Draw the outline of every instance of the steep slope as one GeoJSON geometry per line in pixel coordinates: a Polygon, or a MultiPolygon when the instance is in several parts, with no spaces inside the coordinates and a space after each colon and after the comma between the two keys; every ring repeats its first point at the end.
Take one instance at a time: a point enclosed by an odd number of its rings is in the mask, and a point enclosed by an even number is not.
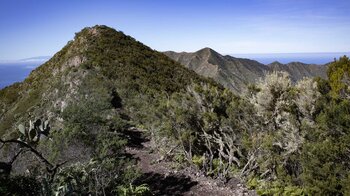
{"type": "MultiPolygon", "coordinates": [[[[192,159],[204,154],[208,154],[202,134],[223,134],[223,127],[234,126],[229,117],[236,112],[234,103],[240,99],[213,80],[201,76],[159,52],[153,50],[132,38],[106,26],[96,26],[89,28],[85,28],[75,36],[74,40],[70,42],[47,62],[33,71],[26,80],[0,90],[0,172],[3,163],[17,157],[11,166],[14,174],[25,174],[43,184],[49,181],[50,191],[62,191],[67,194],[73,185],[74,191],[83,195],[93,192],[97,195],[114,195],[120,186],[140,185],[137,181],[150,183],[151,189],[158,187],[174,187],[172,179],[178,179],[179,183],[183,178],[176,178],[177,174],[161,173],[157,167],[153,175],[139,173],[137,169],[137,157],[126,149],[138,147],[132,129],[140,130],[149,140],[147,149],[155,151],[159,158],[178,165],[185,170],[193,166],[192,159]],[[17,156],[23,146],[4,142],[16,138],[23,137],[17,128],[20,123],[29,128],[28,121],[39,119],[50,120],[49,140],[45,136],[33,145],[50,164],[44,164],[32,153],[26,152],[17,156]],[[51,170],[59,165],[59,170],[51,170]]],[[[200,171],[201,167],[196,167],[192,170],[194,174],[202,172],[202,177],[197,179],[206,179],[206,174],[210,172],[211,177],[225,179],[234,177],[225,171],[230,168],[228,164],[222,171],[207,166],[208,171],[200,171]]],[[[204,50],[202,54],[208,62],[226,61],[226,57],[204,50]]],[[[236,131],[224,134],[228,138],[238,137],[244,133],[236,131]]],[[[198,183],[192,190],[202,194],[201,190],[209,188],[198,183]]],[[[186,183],[177,185],[183,193],[188,190],[186,183]]],[[[225,192],[223,188],[219,187],[212,179],[214,190],[225,192]]],[[[0,183],[0,195],[4,189],[0,183]]],[[[240,186],[237,190],[247,190],[240,186]]],[[[155,159],[146,163],[151,164],[155,159]]],[[[210,162],[216,157],[212,156],[210,162]]],[[[43,187],[36,189],[41,191],[43,187]]]]}
{"type": "Polygon", "coordinates": [[[0,91],[0,134],[14,128],[15,124],[31,116],[57,116],[55,112],[64,110],[68,103],[78,97],[82,88],[89,88],[84,86],[85,81],[97,80],[108,86],[110,93],[117,91],[123,99],[130,100],[132,96],[142,93],[154,95],[160,93],[171,93],[179,91],[193,82],[207,82],[212,83],[214,82],[203,78],[170,59],[163,54],[153,50],[132,38],[105,26],[96,26],[91,28],[86,28],[76,34],[74,40],[69,42],[61,51],[56,54],[47,62],[33,71],[30,75],[24,82],[15,84],[0,91]]]}
{"type": "Polygon", "coordinates": [[[305,64],[306,63],[297,62],[293,62],[286,64],[282,64],[278,62],[274,62],[268,65],[271,70],[276,71],[283,71],[288,72],[293,82],[294,81],[295,82],[304,78],[305,77],[316,77],[327,78],[327,66],[325,65],[305,64]]]}
{"type": "Polygon", "coordinates": [[[266,75],[266,73],[274,71],[283,71],[288,72],[293,82],[295,82],[305,77],[314,77],[318,76],[326,79],[326,66],[322,66],[295,62],[284,64],[277,62],[272,63],[268,65],[265,65],[253,60],[248,59],[236,58],[228,55],[224,56],[209,48],[205,48],[192,53],[181,52],[183,53],[178,53],[171,51],[163,52],[169,57],[189,68],[201,75],[212,78],[218,82],[234,91],[239,93],[250,83],[254,83],[266,75]]]}
{"type": "MultiPolygon", "coordinates": [[[[173,131],[173,127],[162,127],[170,124],[173,118],[165,116],[169,114],[168,107],[177,104],[182,106],[175,112],[192,109],[182,105],[182,101],[194,100],[200,93],[193,95],[191,86],[196,86],[197,90],[203,87],[212,87],[219,95],[224,94],[225,90],[211,79],[205,78],[188,69],[159,52],[153,50],[129,36],[105,26],[95,26],[90,28],[85,28],[75,36],[74,40],[70,42],[47,62],[36,69],[23,82],[15,84],[0,90],[0,137],[1,141],[0,156],[0,171],[7,160],[16,159],[11,167],[14,174],[31,173],[30,177],[42,180],[54,181],[51,185],[53,190],[70,185],[72,178],[69,172],[78,170],[90,175],[76,181],[84,180],[84,184],[76,187],[83,193],[93,192],[99,195],[115,192],[119,185],[130,185],[139,174],[135,165],[136,160],[125,150],[128,145],[132,146],[134,142],[130,136],[130,127],[145,127],[149,130],[147,134],[158,135],[151,139],[160,138],[168,139],[169,146],[177,141],[169,136],[173,131]],[[17,127],[22,124],[26,127],[30,127],[28,121],[37,119],[49,120],[51,128],[49,135],[50,140],[40,135],[40,140],[33,141],[29,140],[40,153],[24,153],[18,156],[23,146],[4,142],[22,136],[17,127]],[[60,178],[51,177],[47,180],[48,172],[53,171],[54,165],[59,165],[65,163],[59,174],[60,178]],[[43,163],[34,155],[47,157],[47,162],[43,163]],[[98,174],[101,183],[89,178],[98,174]],[[9,148],[2,148],[5,144],[9,148]],[[68,179],[62,180],[65,175],[68,179]]],[[[157,144],[160,149],[167,149],[168,145],[157,144]]],[[[29,133],[22,137],[30,137],[29,133]]]]}
{"type": "Polygon", "coordinates": [[[254,83],[268,71],[268,67],[256,61],[251,60],[247,59],[236,58],[229,56],[224,56],[220,54],[209,48],[205,48],[193,53],[178,53],[170,51],[163,53],[176,61],[193,70],[197,73],[206,77],[212,78],[226,87],[231,89],[235,92],[241,92],[248,83],[254,83]]]}
{"type": "MultiPolygon", "coordinates": [[[[257,188],[262,195],[349,195],[349,156],[350,105],[346,90],[349,84],[347,74],[343,74],[344,70],[349,70],[350,60],[344,57],[330,65],[329,75],[332,80],[305,80],[294,86],[286,74],[276,73],[268,74],[256,89],[251,89],[251,95],[241,99],[211,80],[202,77],[161,53],[152,50],[134,39],[106,26],[97,26],[83,30],[49,61],[35,70],[24,82],[15,84],[0,91],[0,195],[20,195],[24,192],[36,195],[63,195],[88,195],[93,193],[97,195],[133,194],[136,190],[147,191],[147,186],[134,187],[144,183],[148,183],[154,194],[170,194],[181,195],[189,190],[200,195],[216,195],[220,192],[246,195],[247,191],[235,177],[245,179],[251,189],[257,188]],[[46,123],[25,123],[38,118],[50,120],[52,129],[48,129],[46,123]],[[138,162],[144,174],[139,173],[136,168],[138,162]],[[7,192],[8,188],[14,185],[14,192],[7,192]],[[34,126],[33,132],[24,128],[34,126]],[[14,177],[11,173],[27,175],[14,177]],[[219,180],[227,187],[219,187],[219,180]],[[216,180],[208,180],[207,175],[216,180]],[[16,130],[18,123],[23,124],[16,130]],[[212,184],[214,189],[207,190],[212,184]]],[[[223,56],[209,49],[198,51],[195,62],[200,62],[210,69],[210,73],[195,63],[190,65],[208,75],[229,81],[223,70],[235,73],[234,81],[246,80],[269,68],[260,64],[256,68],[253,61],[223,56]]]]}

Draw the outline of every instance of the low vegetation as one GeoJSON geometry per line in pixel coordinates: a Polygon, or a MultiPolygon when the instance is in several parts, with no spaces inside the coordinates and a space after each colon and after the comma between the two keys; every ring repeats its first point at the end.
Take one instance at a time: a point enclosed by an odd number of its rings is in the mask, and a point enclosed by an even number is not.
{"type": "Polygon", "coordinates": [[[141,174],[136,167],[136,161],[125,150],[129,143],[128,130],[132,127],[142,128],[151,140],[152,148],[162,154],[162,158],[177,162],[180,167],[195,166],[204,174],[226,183],[232,176],[245,180],[248,186],[262,195],[350,195],[350,141],[349,58],[343,57],[329,65],[328,79],[305,79],[293,85],[287,74],[280,72],[272,73],[258,83],[250,86],[245,93],[239,96],[210,80],[197,75],[158,52],[154,51],[122,33],[104,26],[83,29],[73,40],[51,60],[36,70],[22,83],[0,90],[0,124],[1,142],[0,146],[1,160],[0,169],[4,169],[3,165],[11,165],[11,171],[0,173],[0,195],[14,195],[25,192],[29,195],[136,195],[151,194],[147,185],[136,186],[133,181],[141,174]],[[33,152],[31,147],[56,169],[54,176],[33,152]],[[47,123],[39,122],[33,132],[29,120],[49,119],[51,130],[46,132],[47,123]],[[39,139],[35,136],[46,136],[39,139]]]}

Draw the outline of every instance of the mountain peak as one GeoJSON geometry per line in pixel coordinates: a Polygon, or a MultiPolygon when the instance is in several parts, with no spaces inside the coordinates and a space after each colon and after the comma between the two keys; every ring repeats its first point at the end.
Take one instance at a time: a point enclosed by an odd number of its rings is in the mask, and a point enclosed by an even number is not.
{"type": "Polygon", "coordinates": [[[239,93],[250,83],[255,83],[260,78],[265,76],[267,72],[278,71],[284,71],[289,73],[293,81],[297,81],[305,77],[311,77],[318,76],[326,79],[326,66],[317,66],[296,62],[286,64],[276,61],[269,64],[265,65],[253,60],[233,57],[228,55],[223,56],[210,48],[206,47],[193,53],[164,53],[174,60],[193,70],[197,73],[204,76],[212,78],[218,82],[234,91],[239,93]]]}
{"type": "Polygon", "coordinates": [[[293,61],[291,62],[290,62],[286,65],[308,65],[308,64],[297,61],[293,61]]]}
{"type": "Polygon", "coordinates": [[[97,25],[90,27],[86,27],[80,31],[89,30],[91,32],[95,32],[107,30],[111,30],[116,31],[116,30],[112,28],[105,25],[97,25]]]}
{"type": "Polygon", "coordinates": [[[275,66],[298,66],[302,65],[303,66],[307,66],[311,64],[307,64],[300,62],[296,61],[290,62],[285,64],[278,61],[275,61],[267,65],[270,67],[275,66]]]}
{"type": "Polygon", "coordinates": [[[221,61],[223,56],[214,50],[208,47],[204,48],[195,52],[195,54],[203,58],[207,58],[209,60],[207,61],[212,61],[213,64],[217,64],[217,61],[221,61]]]}
{"type": "Polygon", "coordinates": [[[203,48],[194,53],[205,53],[209,54],[214,53],[215,54],[219,54],[219,53],[212,49],[208,47],[203,48]]]}
{"type": "MultiPolygon", "coordinates": [[[[12,122],[8,124],[3,123],[2,119],[6,118],[13,119],[13,124],[17,123],[18,116],[27,114],[30,109],[34,106],[39,105],[45,108],[45,112],[50,113],[52,111],[63,111],[69,103],[75,102],[78,96],[85,93],[85,90],[95,89],[106,89],[110,90],[109,97],[117,87],[121,92],[126,92],[133,88],[137,92],[164,92],[171,93],[181,91],[194,82],[199,83],[203,82],[218,85],[213,81],[202,77],[175,62],[161,53],[154,50],[122,32],[103,25],[98,25],[91,27],[87,27],[75,34],[74,40],[70,41],[48,61],[31,72],[31,74],[21,83],[7,89],[14,89],[21,94],[25,94],[29,88],[33,92],[25,96],[15,96],[17,101],[21,103],[21,114],[16,113],[16,118],[12,117],[15,113],[10,112],[4,117],[2,106],[4,97],[0,89],[0,134],[2,130],[11,130],[12,122]],[[102,85],[103,87],[98,87],[94,85],[102,85]]],[[[42,110],[34,111],[30,111],[31,115],[42,115],[42,110]]]]}
{"type": "Polygon", "coordinates": [[[284,64],[278,61],[275,61],[271,63],[270,62],[269,66],[274,65],[284,65],[284,64]]]}
{"type": "Polygon", "coordinates": [[[99,36],[97,37],[104,36],[114,36],[117,34],[123,34],[122,32],[118,32],[118,31],[110,27],[103,25],[97,25],[90,27],[86,27],[81,30],[80,32],[76,33],[75,40],[81,38],[81,37],[86,38],[90,37],[91,36],[99,36]]]}

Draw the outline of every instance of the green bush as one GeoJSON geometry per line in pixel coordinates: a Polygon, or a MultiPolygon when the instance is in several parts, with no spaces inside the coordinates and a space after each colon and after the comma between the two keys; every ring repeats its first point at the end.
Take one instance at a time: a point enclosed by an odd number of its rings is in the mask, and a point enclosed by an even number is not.
{"type": "Polygon", "coordinates": [[[131,184],[128,185],[130,186],[119,186],[117,190],[118,195],[123,196],[137,196],[148,195],[150,194],[150,190],[147,184],[143,184],[141,185],[135,186],[131,184]]]}

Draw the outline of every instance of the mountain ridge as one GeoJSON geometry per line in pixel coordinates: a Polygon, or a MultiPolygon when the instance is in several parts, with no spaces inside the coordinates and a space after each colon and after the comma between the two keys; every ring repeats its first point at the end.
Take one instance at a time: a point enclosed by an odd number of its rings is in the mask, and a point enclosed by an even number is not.
{"type": "Polygon", "coordinates": [[[173,51],[167,51],[163,53],[169,57],[182,64],[186,67],[193,70],[197,73],[206,77],[212,78],[226,87],[237,93],[241,93],[248,84],[257,82],[261,78],[265,76],[268,72],[277,71],[284,71],[289,74],[293,82],[300,80],[305,77],[317,77],[326,78],[326,65],[321,65],[307,64],[299,62],[292,62],[285,64],[278,62],[277,61],[266,65],[254,60],[246,58],[238,58],[228,55],[223,55],[210,48],[206,47],[195,52],[182,52],[178,53],[173,51]]]}
{"type": "MultiPolygon", "coordinates": [[[[328,79],[305,79],[294,84],[286,74],[274,72],[264,75],[273,68],[259,62],[222,55],[208,48],[192,53],[173,54],[182,64],[120,32],[106,26],[101,25],[83,29],[61,50],[48,61],[34,70],[25,80],[0,90],[0,195],[7,195],[8,182],[15,182],[15,192],[18,191],[16,181],[31,178],[34,186],[28,192],[38,196],[41,192],[69,194],[73,192],[81,194],[112,195],[116,193],[141,189],[155,195],[166,193],[183,195],[250,195],[243,182],[252,190],[251,195],[347,195],[349,188],[349,143],[350,117],[349,58],[343,57],[329,65],[328,79]],[[260,77],[265,78],[253,88],[249,88],[249,96],[238,96],[223,85],[238,92],[260,77]]],[[[282,64],[277,62],[269,66],[294,74],[295,79],[307,74],[314,74],[312,66],[301,63],[282,64]]]]}
{"type": "MultiPolygon", "coordinates": [[[[129,129],[143,130],[147,128],[147,134],[151,139],[164,138],[158,143],[150,142],[154,149],[158,146],[164,149],[171,148],[177,141],[177,135],[173,133],[177,127],[173,127],[174,120],[186,120],[179,126],[186,126],[187,122],[195,120],[196,116],[186,117],[192,110],[202,108],[200,104],[210,98],[219,99],[220,102],[213,105],[211,110],[218,118],[227,115],[221,97],[232,99],[238,98],[213,80],[199,75],[159,52],[155,51],[139,42],[133,38],[106,26],[86,27],[81,31],[47,62],[33,70],[23,82],[16,83],[0,90],[0,133],[1,141],[19,137],[18,125],[22,125],[26,127],[34,120],[48,120],[52,129],[49,135],[51,140],[44,140],[37,144],[38,150],[53,163],[66,163],[59,172],[74,168],[77,164],[91,173],[105,174],[109,183],[104,185],[108,191],[117,189],[116,185],[131,185],[138,176],[137,161],[132,154],[125,157],[127,146],[141,145],[134,141],[129,129]],[[98,167],[91,165],[96,163],[98,167]]],[[[15,174],[23,174],[33,170],[45,173],[48,169],[38,161],[34,155],[28,154],[24,156],[19,156],[11,167],[15,174]]],[[[3,159],[12,159],[12,154],[21,149],[15,147],[8,150],[3,148],[0,154],[3,159]]],[[[155,173],[159,178],[153,183],[157,185],[161,182],[162,188],[168,184],[167,180],[162,173],[155,173]]],[[[86,192],[90,191],[90,186],[84,187],[77,186],[86,192]]],[[[149,184],[151,191],[157,191],[155,187],[149,184]]],[[[174,174],[171,179],[179,177],[174,174]]],[[[223,191],[217,186],[217,191],[223,191]]],[[[98,186],[96,192],[101,190],[98,186]]],[[[59,181],[57,187],[61,187],[59,181]]],[[[144,176],[149,177],[145,172],[144,176]]]]}
{"type": "MultiPolygon", "coordinates": [[[[123,33],[102,25],[102,26],[87,27],[76,34],[75,38],[54,55],[50,60],[33,70],[27,78],[22,82],[16,83],[0,90],[0,133],[13,128],[14,119],[13,115],[17,113],[26,114],[23,112],[38,104],[47,107],[45,113],[52,117],[51,109],[62,111],[78,91],[78,86],[82,84],[86,77],[92,74],[105,79],[109,83],[114,83],[109,78],[119,78],[118,87],[126,89],[126,85],[133,86],[140,91],[153,91],[164,90],[168,92],[174,92],[184,88],[193,81],[199,81],[208,82],[214,84],[214,81],[209,80],[198,75],[162,54],[153,50],[123,33]],[[42,102],[43,99],[53,100],[54,104],[42,102]],[[137,82],[144,79],[143,83],[148,84],[147,88],[137,82]]],[[[26,118],[31,115],[37,115],[45,111],[38,111],[24,116],[18,116],[14,122],[18,122],[26,118]]]]}

